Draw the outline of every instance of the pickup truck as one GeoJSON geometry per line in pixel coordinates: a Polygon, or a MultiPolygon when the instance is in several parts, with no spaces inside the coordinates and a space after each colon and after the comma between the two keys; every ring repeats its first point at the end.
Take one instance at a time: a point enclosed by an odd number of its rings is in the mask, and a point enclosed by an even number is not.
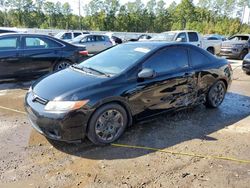
{"type": "Polygon", "coordinates": [[[220,53],[221,45],[222,41],[220,40],[209,40],[203,39],[199,33],[195,31],[183,30],[179,31],[174,31],[164,32],[154,36],[149,40],[164,41],[170,41],[185,42],[190,43],[194,45],[198,46],[204,49],[213,54],[217,54],[216,55],[220,53]]]}
{"type": "Polygon", "coordinates": [[[250,47],[250,35],[246,34],[237,34],[239,35],[235,35],[229,38],[228,41],[226,41],[222,42],[222,45],[221,50],[219,55],[222,56],[229,58],[237,58],[243,60],[246,55],[248,54],[250,47]]]}

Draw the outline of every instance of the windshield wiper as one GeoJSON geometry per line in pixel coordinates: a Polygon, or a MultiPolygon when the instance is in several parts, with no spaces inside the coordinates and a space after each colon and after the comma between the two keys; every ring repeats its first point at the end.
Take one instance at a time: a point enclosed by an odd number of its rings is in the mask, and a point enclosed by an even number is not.
{"type": "Polygon", "coordinates": [[[83,71],[87,73],[91,73],[95,72],[101,75],[105,75],[107,77],[112,77],[108,74],[103,72],[90,67],[80,67],[76,65],[78,64],[74,64],[70,66],[74,68],[75,68],[75,69],[83,71]],[[86,71],[89,70],[91,71],[86,71]]]}
{"type": "Polygon", "coordinates": [[[72,67],[72,68],[86,72],[86,71],[81,68],[82,67],[77,66],[77,64],[74,64],[70,66],[72,67]]]}
{"type": "Polygon", "coordinates": [[[93,68],[89,67],[83,67],[81,68],[85,69],[83,68],[91,70],[93,72],[95,72],[101,75],[105,75],[106,77],[110,77],[110,75],[108,74],[93,68]]]}

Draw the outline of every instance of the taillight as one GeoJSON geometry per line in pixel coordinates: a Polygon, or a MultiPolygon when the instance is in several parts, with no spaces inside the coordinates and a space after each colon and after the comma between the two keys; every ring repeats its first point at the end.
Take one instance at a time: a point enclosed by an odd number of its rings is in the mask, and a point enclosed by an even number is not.
{"type": "Polygon", "coordinates": [[[82,51],[79,51],[79,54],[84,56],[88,56],[88,51],[86,50],[82,51]]]}

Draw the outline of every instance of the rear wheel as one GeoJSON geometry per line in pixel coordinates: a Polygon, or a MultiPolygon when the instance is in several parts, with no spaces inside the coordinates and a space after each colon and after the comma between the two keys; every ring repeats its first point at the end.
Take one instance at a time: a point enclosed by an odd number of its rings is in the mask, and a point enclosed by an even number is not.
{"type": "Polygon", "coordinates": [[[206,102],[205,105],[209,108],[216,108],[223,102],[226,92],[226,87],[223,81],[217,81],[210,89],[208,93],[206,98],[206,102]]]}
{"type": "Polygon", "coordinates": [[[55,65],[54,69],[52,70],[57,71],[62,70],[69,67],[72,63],[70,61],[64,60],[62,61],[61,61],[55,65]]]}
{"type": "Polygon", "coordinates": [[[117,104],[113,103],[109,104],[108,104],[101,107],[95,112],[94,113],[89,122],[87,135],[91,142],[92,141],[94,144],[98,145],[102,145],[111,143],[118,139],[123,133],[127,125],[128,121],[126,110],[121,106],[117,104]]]}

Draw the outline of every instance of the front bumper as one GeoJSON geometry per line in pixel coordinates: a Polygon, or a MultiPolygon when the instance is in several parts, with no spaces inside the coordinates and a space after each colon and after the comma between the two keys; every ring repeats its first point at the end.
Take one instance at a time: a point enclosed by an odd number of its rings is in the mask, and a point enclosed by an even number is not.
{"type": "Polygon", "coordinates": [[[238,58],[240,56],[241,52],[239,49],[231,48],[221,48],[221,50],[219,54],[221,56],[229,58],[238,58]]]}
{"type": "Polygon", "coordinates": [[[49,113],[44,110],[45,105],[33,100],[33,95],[31,92],[26,95],[25,102],[25,108],[27,112],[30,122],[33,128],[43,135],[51,139],[70,142],[79,140],[84,139],[86,133],[88,118],[90,117],[91,111],[87,109],[81,109],[73,111],[66,113],[49,113]]]}

